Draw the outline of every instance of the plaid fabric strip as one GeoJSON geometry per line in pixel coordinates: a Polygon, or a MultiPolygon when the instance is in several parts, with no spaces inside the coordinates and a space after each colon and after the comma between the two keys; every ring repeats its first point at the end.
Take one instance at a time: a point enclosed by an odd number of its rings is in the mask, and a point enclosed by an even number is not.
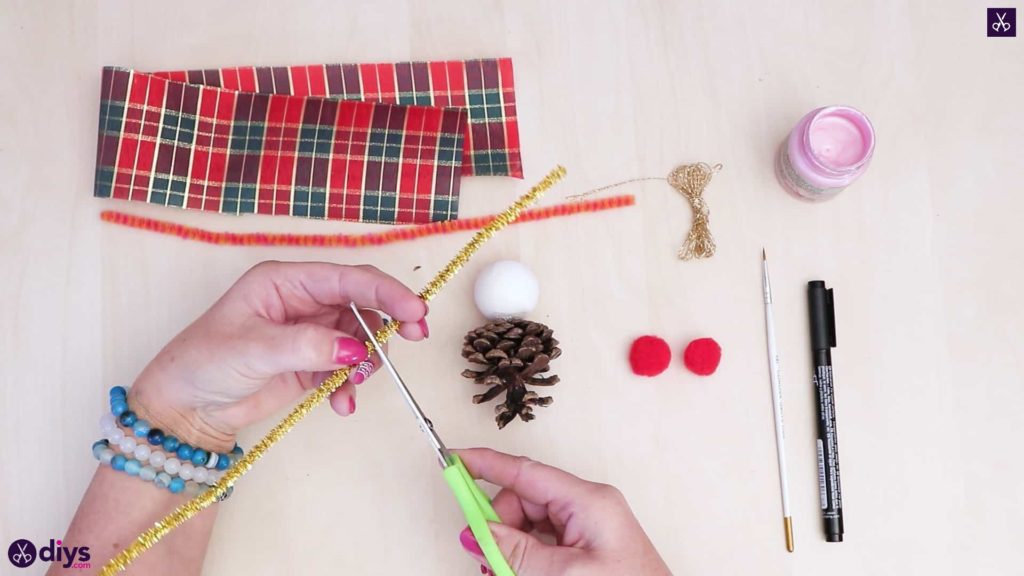
{"type": "Polygon", "coordinates": [[[280,67],[249,67],[153,73],[158,77],[195,84],[223,87],[228,90],[269,94],[326,97],[407,105],[466,108],[468,112],[465,152],[462,164],[462,175],[502,175],[522,178],[512,62],[510,58],[447,61],[362,64],[338,64],[280,67]]]}
{"type": "Polygon", "coordinates": [[[150,202],[163,205],[236,214],[259,213],[386,223],[423,223],[457,218],[460,177],[466,129],[466,111],[460,108],[396,104],[325,97],[260,90],[260,86],[293,86],[289,69],[239,70],[228,75],[219,70],[195,71],[157,75],[106,67],[103,72],[94,196],[150,202]]]}

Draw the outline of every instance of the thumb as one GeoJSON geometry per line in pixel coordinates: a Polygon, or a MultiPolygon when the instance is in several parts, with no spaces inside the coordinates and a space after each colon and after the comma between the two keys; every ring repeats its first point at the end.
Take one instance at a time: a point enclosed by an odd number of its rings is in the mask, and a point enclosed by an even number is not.
{"type": "Polygon", "coordinates": [[[342,366],[357,364],[367,359],[368,353],[364,343],[344,332],[315,323],[299,323],[288,325],[268,323],[263,330],[257,331],[253,338],[249,356],[251,363],[268,376],[294,371],[309,372],[334,370],[342,366]]]}
{"type": "Polygon", "coordinates": [[[573,558],[579,551],[572,548],[564,548],[543,543],[533,535],[504,524],[496,523],[489,523],[490,530],[504,558],[517,576],[539,576],[565,573],[573,558]]]}

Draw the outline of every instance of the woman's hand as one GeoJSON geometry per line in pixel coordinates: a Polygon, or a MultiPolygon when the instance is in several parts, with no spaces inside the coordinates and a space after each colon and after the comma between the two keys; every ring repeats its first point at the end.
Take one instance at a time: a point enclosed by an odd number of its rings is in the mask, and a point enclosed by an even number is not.
{"type": "MultiPolygon", "coordinates": [[[[189,443],[210,450],[231,450],[237,431],[296,401],[335,369],[368,361],[362,333],[348,306],[351,301],[362,307],[377,309],[404,323],[399,333],[408,340],[419,340],[428,336],[425,302],[395,279],[370,266],[346,266],[324,263],[295,263],[265,262],[250,269],[206,312],[170,342],[145,369],[131,389],[128,401],[139,417],[189,443]]],[[[355,412],[355,386],[366,378],[357,372],[329,398],[332,408],[342,416],[355,412]]],[[[383,323],[375,312],[364,315],[373,330],[383,323]]]]}
{"type": "MultiPolygon", "coordinates": [[[[456,451],[472,475],[502,487],[492,503],[503,524],[491,524],[492,534],[513,571],[519,576],[580,575],[671,575],[670,571],[639,524],[622,494],[614,487],[586,481],[561,470],[521,457],[516,457],[486,449],[471,449],[456,451]],[[534,531],[554,537],[555,544],[546,544],[533,535],[534,531]]],[[[463,547],[481,562],[485,562],[480,547],[467,527],[460,536],[463,547]]]]}

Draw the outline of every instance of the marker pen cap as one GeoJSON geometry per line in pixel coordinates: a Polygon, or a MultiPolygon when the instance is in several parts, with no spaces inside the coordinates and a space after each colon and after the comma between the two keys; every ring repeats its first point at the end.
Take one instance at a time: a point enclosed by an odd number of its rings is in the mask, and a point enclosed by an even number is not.
{"type": "Polygon", "coordinates": [[[812,350],[821,350],[836,347],[836,340],[833,289],[826,289],[825,282],[820,280],[808,282],[808,295],[812,350]]]}

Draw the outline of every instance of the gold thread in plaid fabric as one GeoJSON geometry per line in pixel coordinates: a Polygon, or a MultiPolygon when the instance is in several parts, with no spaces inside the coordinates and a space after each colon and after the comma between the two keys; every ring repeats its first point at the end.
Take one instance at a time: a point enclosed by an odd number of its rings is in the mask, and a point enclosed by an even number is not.
{"type": "Polygon", "coordinates": [[[386,223],[422,223],[456,218],[467,115],[463,108],[433,107],[299,95],[261,93],[218,88],[218,71],[195,74],[189,72],[185,82],[124,69],[104,68],[102,84],[95,195],[235,214],[259,213],[386,223]]]}
{"type": "Polygon", "coordinates": [[[157,76],[190,84],[200,84],[247,92],[288,95],[330,97],[397,104],[464,108],[468,110],[465,150],[462,165],[462,175],[502,175],[523,178],[522,172],[512,62],[510,58],[455,61],[317,65],[282,67],[246,67],[153,73],[157,76]]]}

